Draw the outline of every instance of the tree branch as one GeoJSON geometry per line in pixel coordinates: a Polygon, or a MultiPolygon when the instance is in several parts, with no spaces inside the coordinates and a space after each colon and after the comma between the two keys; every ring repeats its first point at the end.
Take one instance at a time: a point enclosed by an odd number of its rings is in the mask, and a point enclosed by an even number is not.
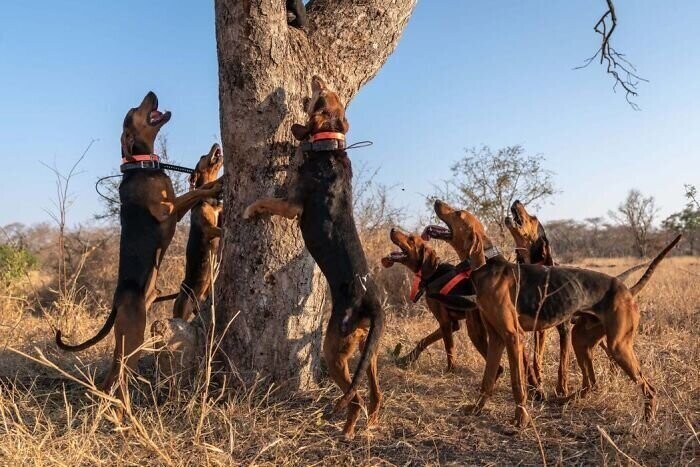
{"type": "Polygon", "coordinates": [[[608,9],[600,18],[594,27],[594,31],[601,36],[601,45],[594,55],[589,58],[580,66],[574,69],[580,69],[588,67],[598,57],[600,64],[606,66],[606,72],[612,76],[614,80],[613,90],[620,86],[624,89],[626,99],[630,106],[635,110],[639,110],[639,106],[631,100],[638,95],[637,88],[640,81],[648,82],[649,81],[639,76],[634,65],[625,58],[625,54],[619,52],[611,46],[610,41],[611,37],[617,26],[617,17],[614,5],[612,0],[606,0],[608,9]]]}

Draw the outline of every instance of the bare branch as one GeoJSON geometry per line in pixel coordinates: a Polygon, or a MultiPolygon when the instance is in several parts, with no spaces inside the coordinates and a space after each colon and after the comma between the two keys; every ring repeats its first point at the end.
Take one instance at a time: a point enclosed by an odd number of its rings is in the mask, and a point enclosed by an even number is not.
{"type": "Polygon", "coordinates": [[[639,106],[631,100],[638,95],[637,88],[640,81],[648,82],[649,81],[639,76],[635,67],[631,62],[626,59],[625,54],[618,52],[610,43],[611,37],[617,26],[617,17],[614,6],[613,0],[606,0],[608,8],[606,12],[602,15],[594,27],[594,31],[601,36],[601,45],[594,55],[584,61],[584,64],[573,69],[580,69],[588,67],[594,60],[599,59],[599,64],[606,66],[606,72],[614,78],[613,90],[616,90],[618,86],[622,87],[625,92],[625,97],[629,105],[635,110],[640,110],[639,106]]]}

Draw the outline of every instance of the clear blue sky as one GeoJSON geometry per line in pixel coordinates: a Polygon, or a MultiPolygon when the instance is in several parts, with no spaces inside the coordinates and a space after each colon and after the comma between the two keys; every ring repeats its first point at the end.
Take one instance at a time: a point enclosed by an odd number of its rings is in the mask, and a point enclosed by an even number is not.
{"type": "MultiPolygon", "coordinates": [[[[561,193],[539,213],[544,220],[600,216],[616,206],[633,186],[655,197],[665,216],[684,205],[683,183],[700,183],[700,118],[697,107],[700,100],[700,53],[700,2],[690,1],[616,0],[620,24],[614,39],[616,47],[627,54],[650,83],[641,85],[640,112],[631,111],[622,94],[613,94],[610,80],[597,65],[581,71],[571,71],[599,45],[591,28],[604,9],[604,0],[497,2],[456,0],[422,1],[418,6],[397,49],[377,77],[361,90],[349,107],[350,141],[372,139],[374,147],[352,152],[353,163],[380,166],[380,181],[397,187],[396,202],[418,212],[425,209],[421,194],[430,194],[432,184],[448,176],[450,164],[462,155],[464,147],[485,144],[495,147],[521,143],[530,152],[544,154],[561,193]]],[[[0,226],[15,221],[28,223],[46,220],[54,192],[53,176],[39,161],[68,168],[92,139],[97,139],[73,185],[75,200],[69,215],[73,222],[87,221],[99,206],[93,187],[95,179],[118,168],[120,124],[126,111],[152,89],[158,93],[162,108],[172,110],[173,118],[165,128],[171,154],[183,164],[193,163],[219,135],[217,67],[212,2],[134,1],[90,2],[74,0],[25,2],[17,0],[4,3],[0,23],[0,157],[4,175],[0,184],[0,226]]]]}

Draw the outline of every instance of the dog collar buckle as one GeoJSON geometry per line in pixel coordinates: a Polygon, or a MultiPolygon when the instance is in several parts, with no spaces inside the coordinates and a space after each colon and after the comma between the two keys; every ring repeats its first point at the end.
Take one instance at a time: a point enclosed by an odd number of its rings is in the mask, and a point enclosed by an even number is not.
{"type": "Polygon", "coordinates": [[[338,140],[334,139],[326,139],[313,142],[305,142],[301,143],[301,145],[303,152],[327,152],[345,149],[345,141],[338,140]]]}
{"type": "Polygon", "coordinates": [[[122,163],[119,170],[123,173],[130,170],[141,169],[160,169],[160,164],[159,157],[155,154],[149,154],[145,155],[135,155],[124,157],[122,159],[122,163]]]}
{"type": "Polygon", "coordinates": [[[491,246],[491,247],[484,249],[484,255],[486,260],[493,258],[502,254],[500,250],[497,246],[491,246]]]}

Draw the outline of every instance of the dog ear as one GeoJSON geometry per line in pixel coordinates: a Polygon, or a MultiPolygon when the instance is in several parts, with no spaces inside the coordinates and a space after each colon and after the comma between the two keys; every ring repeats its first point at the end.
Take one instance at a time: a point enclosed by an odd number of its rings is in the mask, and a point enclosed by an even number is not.
{"type": "Polygon", "coordinates": [[[196,171],[191,174],[190,173],[189,182],[190,190],[194,190],[196,187],[197,183],[199,179],[199,173],[200,172],[196,171]]]}
{"type": "Polygon", "coordinates": [[[343,134],[347,134],[349,130],[349,123],[345,117],[344,115],[341,122],[342,130],[342,132],[343,134]]]}
{"type": "Polygon", "coordinates": [[[484,253],[483,242],[480,236],[476,232],[472,231],[471,235],[473,240],[472,241],[470,250],[469,254],[469,258],[471,265],[472,269],[476,270],[483,266],[486,262],[484,253]]]}
{"type": "Polygon", "coordinates": [[[422,261],[420,267],[420,271],[424,274],[428,275],[428,271],[424,271],[424,269],[436,263],[436,255],[435,251],[431,248],[429,248],[422,244],[422,261]]]}
{"type": "Polygon", "coordinates": [[[384,268],[388,268],[392,267],[395,263],[393,259],[392,259],[388,256],[381,258],[381,263],[384,268]]]}
{"type": "Polygon", "coordinates": [[[298,124],[293,124],[291,128],[292,133],[295,138],[299,141],[303,141],[307,139],[309,135],[310,131],[306,126],[298,124]]]}
{"type": "Polygon", "coordinates": [[[125,129],[121,136],[121,142],[122,156],[125,157],[133,155],[133,148],[135,140],[133,135],[125,129]]]}

